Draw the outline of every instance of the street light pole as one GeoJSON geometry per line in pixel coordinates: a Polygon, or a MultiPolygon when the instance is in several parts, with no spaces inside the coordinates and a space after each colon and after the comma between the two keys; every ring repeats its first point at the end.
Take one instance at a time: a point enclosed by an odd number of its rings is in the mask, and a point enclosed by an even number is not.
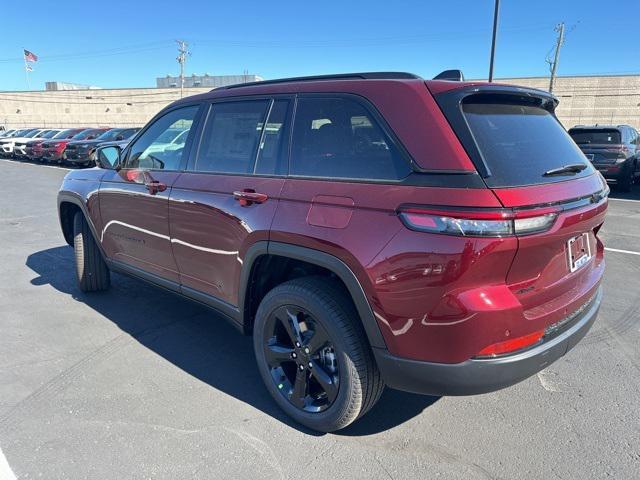
{"type": "Polygon", "coordinates": [[[494,65],[495,51],[497,32],[498,22],[499,8],[500,0],[495,0],[494,18],[493,25],[492,43],[491,47],[490,64],[488,81],[491,82],[493,81],[493,75],[494,65]]]}

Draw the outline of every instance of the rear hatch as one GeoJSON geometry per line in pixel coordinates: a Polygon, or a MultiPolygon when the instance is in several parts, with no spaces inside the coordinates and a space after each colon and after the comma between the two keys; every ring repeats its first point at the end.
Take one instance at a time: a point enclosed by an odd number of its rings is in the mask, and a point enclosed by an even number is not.
{"type": "Polygon", "coordinates": [[[539,227],[518,235],[518,248],[506,278],[507,284],[523,306],[525,318],[544,328],[558,323],[593,298],[604,269],[603,248],[596,235],[605,218],[608,189],[601,176],[588,161],[556,118],[554,112],[558,101],[546,92],[519,88],[487,85],[483,87],[463,88],[436,95],[436,99],[485,182],[508,212],[513,212],[516,224],[519,216],[540,219],[539,227]]]}
{"type": "Polygon", "coordinates": [[[568,131],[574,141],[580,148],[588,159],[595,164],[603,164],[610,165],[615,163],[620,159],[626,159],[626,152],[621,139],[621,132],[615,128],[596,128],[592,129],[582,128],[575,128],[568,131]]]}

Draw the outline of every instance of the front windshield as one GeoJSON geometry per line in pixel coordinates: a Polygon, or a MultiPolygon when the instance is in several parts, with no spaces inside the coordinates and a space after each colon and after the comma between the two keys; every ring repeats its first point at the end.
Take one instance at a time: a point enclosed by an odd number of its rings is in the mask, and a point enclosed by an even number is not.
{"type": "Polygon", "coordinates": [[[84,140],[86,139],[93,134],[94,134],[99,130],[93,129],[86,129],[73,136],[72,139],[77,140],[84,140]]]}
{"type": "Polygon", "coordinates": [[[31,132],[24,135],[24,138],[32,138],[37,136],[41,131],[42,130],[35,130],[31,132]]]}
{"type": "Polygon", "coordinates": [[[52,139],[69,138],[76,131],[73,129],[68,129],[56,133],[52,138],[52,139]]]}
{"type": "Polygon", "coordinates": [[[103,133],[97,137],[96,136],[96,140],[102,140],[107,141],[116,139],[116,138],[122,131],[122,129],[112,129],[103,133]]]}
{"type": "Polygon", "coordinates": [[[59,132],[55,130],[52,130],[48,131],[38,137],[43,138],[49,139],[54,137],[54,136],[59,132]]]}

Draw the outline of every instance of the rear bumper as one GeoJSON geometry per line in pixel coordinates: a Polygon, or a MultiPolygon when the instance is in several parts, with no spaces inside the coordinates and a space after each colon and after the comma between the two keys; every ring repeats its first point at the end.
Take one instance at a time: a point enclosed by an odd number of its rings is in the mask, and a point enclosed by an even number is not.
{"type": "Polygon", "coordinates": [[[456,364],[432,363],[393,356],[385,349],[373,348],[374,353],[378,366],[387,385],[392,388],[415,393],[441,396],[446,395],[469,395],[485,393],[501,389],[517,383],[535,374],[548,366],[571,350],[587,333],[596,319],[602,299],[602,287],[599,287],[597,294],[590,304],[578,317],[570,328],[537,346],[522,352],[511,355],[489,359],[472,359],[456,364]]]}
{"type": "Polygon", "coordinates": [[[607,181],[612,183],[617,181],[622,172],[623,165],[619,164],[594,164],[594,166],[602,175],[607,181]]]}

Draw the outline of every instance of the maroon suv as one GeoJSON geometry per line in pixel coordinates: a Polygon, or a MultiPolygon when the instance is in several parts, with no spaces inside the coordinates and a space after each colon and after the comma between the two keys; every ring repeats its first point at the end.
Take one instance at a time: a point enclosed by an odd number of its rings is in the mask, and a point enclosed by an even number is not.
{"type": "Polygon", "coordinates": [[[597,235],[606,215],[608,188],[554,116],[557,99],[544,91],[495,84],[423,80],[411,74],[372,73],[278,80],[227,87],[177,101],[162,111],[122,150],[114,146],[98,149],[99,167],[67,174],[59,194],[59,213],[65,240],[76,249],[78,287],[84,292],[108,289],[111,270],[134,276],[214,308],[241,331],[253,335],[257,366],[271,395],[284,411],[303,425],[325,431],[340,429],[366,413],[378,401],[384,386],[431,395],[475,395],[512,385],[543,369],[570,350],[590,329],[601,303],[601,281],[604,271],[603,246],[597,235]]]}

